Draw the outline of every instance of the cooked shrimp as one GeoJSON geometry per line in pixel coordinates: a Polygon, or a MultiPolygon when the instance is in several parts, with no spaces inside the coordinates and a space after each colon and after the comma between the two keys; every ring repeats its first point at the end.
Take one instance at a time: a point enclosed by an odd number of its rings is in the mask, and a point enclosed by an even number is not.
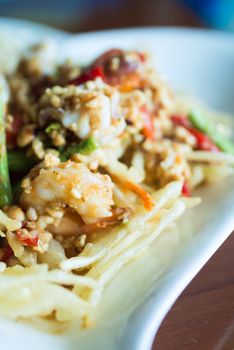
{"type": "Polygon", "coordinates": [[[61,218],[57,218],[54,222],[47,227],[48,231],[52,233],[53,235],[70,236],[79,235],[80,233],[80,228],[85,225],[94,225],[97,223],[85,224],[84,224],[79,214],[71,209],[67,208],[69,209],[65,209],[64,214],[61,218]]]}
{"type": "Polygon", "coordinates": [[[109,176],[91,172],[84,164],[68,161],[47,169],[41,169],[38,175],[27,182],[29,184],[23,190],[21,197],[21,204],[26,208],[30,206],[35,208],[40,213],[44,213],[47,206],[59,205],[61,208],[65,207],[69,207],[76,211],[81,217],[85,223],[92,223],[97,221],[101,218],[112,216],[111,207],[113,204],[113,185],[109,176]]]}
{"type": "Polygon", "coordinates": [[[112,210],[112,215],[108,217],[102,218],[95,222],[94,223],[84,224],[80,218],[80,217],[76,212],[72,212],[70,209],[66,210],[64,215],[61,219],[57,219],[55,223],[48,226],[47,228],[52,234],[66,236],[78,236],[90,234],[95,233],[101,230],[118,225],[118,224],[128,222],[129,219],[132,213],[132,209],[125,207],[127,208],[116,208],[112,210]]]}

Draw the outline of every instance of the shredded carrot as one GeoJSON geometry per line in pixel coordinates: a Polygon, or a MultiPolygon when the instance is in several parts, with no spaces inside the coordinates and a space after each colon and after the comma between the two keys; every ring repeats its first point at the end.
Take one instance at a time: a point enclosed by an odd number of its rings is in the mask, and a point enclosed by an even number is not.
{"type": "Polygon", "coordinates": [[[118,182],[124,187],[135,193],[143,202],[144,206],[147,211],[151,211],[154,206],[154,204],[153,200],[148,192],[147,192],[139,185],[131,181],[126,180],[122,177],[115,174],[111,174],[111,177],[115,179],[118,182]]]}
{"type": "Polygon", "coordinates": [[[144,204],[144,206],[147,211],[151,211],[154,205],[154,203],[149,193],[147,192],[139,185],[130,181],[124,181],[124,186],[135,193],[140,197],[144,204]]]}

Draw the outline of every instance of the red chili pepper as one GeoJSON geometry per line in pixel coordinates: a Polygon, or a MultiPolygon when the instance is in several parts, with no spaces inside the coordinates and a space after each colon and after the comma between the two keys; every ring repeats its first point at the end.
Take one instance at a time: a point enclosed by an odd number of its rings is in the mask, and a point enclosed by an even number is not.
{"type": "Polygon", "coordinates": [[[219,152],[220,151],[219,149],[208,136],[197,130],[193,128],[187,128],[190,133],[196,138],[197,147],[199,150],[215,152],[219,152]]]}
{"type": "Polygon", "coordinates": [[[144,128],[143,126],[142,132],[145,137],[150,139],[154,139],[154,128],[152,116],[150,112],[144,107],[142,107],[141,110],[142,115],[144,123],[144,128]]]}
{"type": "Polygon", "coordinates": [[[8,245],[5,249],[4,253],[1,260],[2,261],[6,263],[7,263],[8,259],[14,254],[12,248],[8,245]]]}
{"type": "Polygon", "coordinates": [[[171,116],[171,119],[175,125],[179,125],[182,126],[190,132],[196,139],[197,149],[205,151],[219,152],[220,151],[219,149],[209,137],[196,129],[192,127],[189,121],[186,117],[187,116],[179,115],[175,115],[171,116]]]}
{"type": "Polygon", "coordinates": [[[27,246],[34,247],[38,245],[38,236],[23,235],[21,230],[17,230],[19,231],[16,231],[17,236],[19,240],[23,245],[27,246]]]}
{"type": "Polygon", "coordinates": [[[191,192],[188,185],[187,181],[185,180],[183,184],[182,190],[182,194],[187,197],[189,197],[191,194],[191,192]]]}
{"type": "Polygon", "coordinates": [[[172,115],[171,118],[172,122],[176,125],[178,125],[182,126],[186,128],[190,127],[190,125],[189,120],[185,117],[187,116],[181,115],[172,115]]]}
{"type": "Polygon", "coordinates": [[[8,129],[7,127],[6,130],[6,137],[7,145],[11,147],[15,147],[17,143],[17,137],[21,127],[22,127],[23,123],[23,122],[22,118],[18,116],[14,116],[11,124],[8,129]]]}
{"type": "Polygon", "coordinates": [[[104,81],[104,75],[103,70],[101,66],[97,66],[93,67],[89,70],[85,72],[76,78],[70,81],[69,83],[71,84],[78,85],[86,83],[88,81],[93,80],[99,77],[103,79],[104,81]]]}

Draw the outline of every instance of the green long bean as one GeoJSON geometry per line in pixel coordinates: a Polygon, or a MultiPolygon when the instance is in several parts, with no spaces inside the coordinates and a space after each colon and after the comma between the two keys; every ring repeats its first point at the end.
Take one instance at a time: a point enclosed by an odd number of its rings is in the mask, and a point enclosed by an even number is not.
{"type": "Polygon", "coordinates": [[[4,108],[5,108],[3,103],[1,99],[0,100],[0,207],[11,204],[12,200],[11,184],[10,183],[8,164],[7,153],[6,145],[5,126],[4,115],[5,113],[4,108]]]}
{"type": "Polygon", "coordinates": [[[189,113],[189,119],[193,126],[210,137],[214,142],[222,151],[227,153],[234,154],[234,143],[219,132],[215,127],[206,117],[204,113],[198,110],[194,110],[189,113]]]}
{"type": "Polygon", "coordinates": [[[77,145],[73,146],[70,146],[60,153],[60,157],[61,161],[65,161],[69,159],[73,154],[78,153],[85,155],[88,155],[94,151],[98,148],[98,145],[94,138],[92,136],[88,138],[88,139],[81,142],[77,145]]]}
{"type": "Polygon", "coordinates": [[[9,171],[13,173],[15,172],[19,172],[26,171],[30,169],[37,163],[35,159],[27,156],[25,151],[21,150],[8,150],[8,161],[9,171]]]}

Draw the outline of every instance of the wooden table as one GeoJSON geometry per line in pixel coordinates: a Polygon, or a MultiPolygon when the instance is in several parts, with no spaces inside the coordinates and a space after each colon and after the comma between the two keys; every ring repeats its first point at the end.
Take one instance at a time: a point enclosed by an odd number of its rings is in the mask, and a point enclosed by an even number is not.
{"type": "Polygon", "coordinates": [[[162,324],[160,328],[154,343],[153,350],[234,350],[234,233],[229,238],[216,253],[189,285],[174,305],[162,324]]]}

